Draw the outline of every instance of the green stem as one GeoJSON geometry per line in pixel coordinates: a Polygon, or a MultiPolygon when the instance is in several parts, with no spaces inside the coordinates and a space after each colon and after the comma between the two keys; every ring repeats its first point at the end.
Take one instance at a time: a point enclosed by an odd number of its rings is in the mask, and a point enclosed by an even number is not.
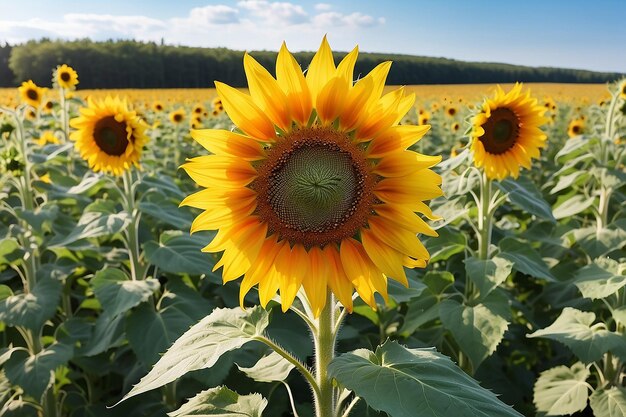
{"type": "Polygon", "coordinates": [[[126,203],[126,211],[131,215],[131,221],[125,232],[126,238],[126,244],[129,254],[130,267],[132,280],[143,280],[144,268],[141,264],[140,257],[140,248],[138,234],[138,229],[140,213],[136,207],[135,194],[133,188],[132,171],[130,170],[126,170],[123,175],[124,190],[126,203]]]}
{"type": "Polygon", "coordinates": [[[255,339],[263,343],[269,347],[284,358],[289,362],[294,365],[307,381],[311,387],[314,392],[315,396],[319,396],[320,390],[316,380],[311,373],[307,367],[285,350],[270,339],[266,337],[262,336],[257,336],[255,339]]]}
{"type": "Polygon", "coordinates": [[[67,101],[65,95],[65,90],[63,87],[59,87],[59,92],[61,111],[61,121],[65,142],[66,144],[69,140],[69,110],[67,105],[67,101]]]}
{"type": "Polygon", "coordinates": [[[479,257],[484,260],[488,259],[490,243],[491,243],[492,225],[492,217],[490,211],[490,206],[492,187],[492,181],[486,177],[484,173],[480,185],[480,200],[481,206],[478,208],[480,209],[478,227],[480,233],[479,242],[479,257]]]}
{"type": "Polygon", "coordinates": [[[34,208],[34,201],[31,180],[31,164],[28,152],[28,148],[25,137],[23,124],[21,119],[16,112],[12,112],[16,122],[17,130],[16,128],[17,140],[21,149],[22,157],[24,161],[24,180],[23,184],[24,190],[22,190],[24,210],[32,211],[34,208]]]}
{"type": "Polygon", "coordinates": [[[329,294],[329,301],[322,311],[318,320],[317,333],[315,339],[315,376],[319,389],[319,394],[315,400],[316,417],[334,417],[335,403],[334,391],[331,379],[328,374],[328,367],[335,355],[335,344],[334,323],[335,313],[334,308],[335,304],[334,297],[329,294]]]}

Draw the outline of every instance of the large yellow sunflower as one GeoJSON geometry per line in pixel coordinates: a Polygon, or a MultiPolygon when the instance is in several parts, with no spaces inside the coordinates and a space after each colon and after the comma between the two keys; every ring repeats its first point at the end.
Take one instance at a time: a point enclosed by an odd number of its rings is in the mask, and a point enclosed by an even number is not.
{"type": "Polygon", "coordinates": [[[65,64],[56,67],[56,68],[53,72],[53,84],[64,89],[71,90],[75,89],[76,85],[79,83],[78,79],[78,75],[76,71],[71,67],[65,64]]]}
{"type": "Polygon", "coordinates": [[[70,125],[78,131],[72,132],[70,138],[75,141],[76,148],[92,169],[96,172],[101,171],[120,175],[126,170],[130,169],[132,165],[139,167],[139,160],[143,147],[149,139],[144,133],[147,126],[137,115],[135,111],[130,110],[126,101],[108,96],[103,100],[88,100],[88,107],[80,109],[80,116],[71,120],[70,125]]]}
{"type": "Polygon", "coordinates": [[[18,90],[20,94],[22,101],[31,106],[37,108],[41,105],[42,99],[47,89],[43,87],[39,87],[31,80],[22,83],[18,90]]]}
{"type": "Polygon", "coordinates": [[[625,100],[626,100],[626,79],[625,79],[621,81],[618,88],[619,90],[620,97],[625,100]]]}
{"type": "Polygon", "coordinates": [[[375,292],[387,298],[387,276],[408,286],[404,267],[424,267],[430,256],[416,234],[437,235],[416,212],[434,218],[425,201],[441,195],[441,177],[428,168],[438,163],[442,157],[422,155],[407,149],[423,137],[431,126],[397,125],[414,104],[414,95],[405,96],[403,88],[381,95],[391,62],[382,63],[353,85],[353,72],[358,53],[357,47],[336,66],[325,37],[305,76],[284,43],[277,57],[276,79],[250,55],[243,56],[250,95],[217,81],[216,87],[226,112],[239,130],[192,130],[192,137],[212,154],[189,159],[183,166],[192,179],[205,189],[187,197],[181,204],[205,210],[193,222],[191,232],[219,229],[217,235],[203,251],[223,253],[215,268],[223,267],[223,281],[228,282],[243,276],[240,292],[241,304],[246,293],[258,283],[260,301],[263,306],[279,291],[283,310],[287,310],[302,287],[315,315],[319,315],[326,303],[329,288],[350,312],[354,288],[369,306],[375,307],[375,292]]]}
{"type": "Polygon", "coordinates": [[[499,85],[493,99],[485,99],[481,109],[472,119],[473,124],[471,149],[473,153],[473,159],[476,167],[483,167],[488,178],[502,180],[509,176],[518,177],[520,167],[530,168],[532,158],[539,158],[539,149],[545,147],[546,136],[539,127],[548,121],[543,115],[546,111],[545,107],[537,104],[537,100],[530,97],[530,92],[522,92],[522,84],[516,83],[512,90],[506,94],[499,85]]]}

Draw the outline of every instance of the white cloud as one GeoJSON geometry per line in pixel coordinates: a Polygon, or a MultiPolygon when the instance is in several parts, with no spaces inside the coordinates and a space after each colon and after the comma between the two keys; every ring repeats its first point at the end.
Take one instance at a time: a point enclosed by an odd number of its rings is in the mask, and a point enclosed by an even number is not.
{"type": "Polygon", "coordinates": [[[327,11],[331,9],[332,9],[332,5],[327,3],[318,3],[313,7],[318,11],[327,11]]]}
{"type": "Polygon", "coordinates": [[[264,19],[265,23],[291,25],[300,24],[309,21],[308,15],[302,6],[287,2],[271,2],[264,0],[244,0],[237,3],[240,8],[249,11],[253,17],[264,19]]]}
{"type": "Polygon", "coordinates": [[[381,17],[377,18],[357,12],[352,13],[348,15],[345,15],[341,13],[332,11],[318,14],[313,18],[315,26],[330,28],[340,26],[348,26],[357,28],[370,27],[385,24],[385,19],[381,17]]]}
{"type": "Polygon", "coordinates": [[[225,5],[210,5],[203,7],[193,8],[189,14],[189,19],[202,22],[206,24],[230,24],[239,22],[239,10],[225,5]]]}
{"type": "Polygon", "coordinates": [[[286,1],[256,0],[241,0],[230,6],[218,4],[192,8],[184,16],[165,19],[157,19],[144,16],[121,16],[78,13],[70,13],[57,20],[34,18],[22,21],[0,21],[0,43],[4,40],[14,44],[43,37],[69,39],[88,37],[95,40],[132,38],[145,41],[157,41],[163,38],[168,43],[195,46],[215,47],[220,46],[238,49],[277,49],[284,39],[292,51],[317,49],[320,40],[324,34],[328,34],[335,50],[350,50],[355,44],[363,41],[362,29],[383,24],[385,19],[354,12],[346,14],[333,11],[328,3],[319,3],[307,10],[302,6],[286,1]],[[215,33],[221,34],[216,38],[215,33]]]}

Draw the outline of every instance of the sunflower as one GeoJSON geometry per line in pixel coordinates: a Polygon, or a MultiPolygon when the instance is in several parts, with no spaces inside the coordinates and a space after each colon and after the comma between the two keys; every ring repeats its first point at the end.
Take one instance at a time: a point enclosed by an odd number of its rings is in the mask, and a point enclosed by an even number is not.
{"type": "Polygon", "coordinates": [[[39,146],[43,146],[49,143],[54,144],[60,144],[60,140],[58,138],[52,131],[48,130],[44,131],[40,138],[36,140],[36,144],[39,146]]]}
{"type": "Polygon", "coordinates": [[[42,87],[39,87],[31,80],[22,83],[18,90],[20,94],[22,101],[31,106],[37,108],[41,105],[42,99],[47,89],[42,87]]]}
{"type": "Polygon", "coordinates": [[[542,115],[546,112],[545,107],[537,104],[537,100],[530,97],[530,91],[522,93],[522,84],[516,83],[512,90],[506,93],[498,86],[495,95],[492,99],[485,99],[481,109],[472,119],[473,124],[471,146],[475,167],[484,167],[487,178],[502,180],[509,176],[518,177],[520,167],[530,168],[532,158],[539,158],[539,149],[545,147],[546,136],[539,127],[548,120],[542,115]]]}
{"type": "Polygon", "coordinates": [[[431,115],[428,111],[422,111],[424,112],[420,113],[418,120],[418,124],[421,125],[425,126],[428,125],[431,115]]]}
{"type": "Polygon", "coordinates": [[[329,288],[348,310],[352,311],[352,296],[354,289],[367,304],[376,307],[375,292],[387,299],[387,277],[409,285],[403,267],[425,267],[430,255],[416,235],[421,233],[433,236],[437,235],[416,212],[434,218],[425,201],[441,195],[441,177],[429,169],[440,161],[441,157],[423,155],[407,150],[429,130],[429,126],[397,125],[414,104],[414,94],[406,96],[402,87],[381,97],[391,62],[382,63],[353,85],[353,74],[358,48],[349,53],[336,68],[330,47],[324,38],[307,71],[306,77],[284,43],[277,57],[276,79],[250,55],[244,54],[244,64],[250,95],[217,81],[216,87],[226,112],[239,129],[239,133],[226,130],[192,130],[191,136],[212,154],[189,159],[183,166],[190,177],[204,189],[187,197],[181,204],[205,210],[193,222],[191,232],[218,229],[217,235],[204,252],[224,252],[214,269],[223,268],[223,281],[228,282],[243,276],[240,289],[240,303],[251,288],[258,284],[260,302],[264,307],[278,290],[283,311],[289,308],[301,287],[315,315],[319,315],[327,302],[329,288]]]}
{"type": "Polygon", "coordinates": [[[217,97],[213,99],[212,103],[213,109],[218,111],[218,112],[223,110],[223,106],[222,101],[220,98],[221,97],[217,97]]]}
{"type": "Polygon", "coordinates": [[[153,111],[157,112],[161,112],[164,110],[164,106],[162,102],[158,101],[155,101],[152,105],[152,107],[153,111]]]}
{"type": "Polygon", "coordinates": [[[458,112],[457,108],[453,106],[448,106],[446,109],[446,115],[450,117],[454,117],[458,112]]]}
{"type": "Polygon", "coordinates": [[[568,136],[571,138],[578,136],[584,133],[585,129],[585,123],[583,118],[578,118],[571,120],[568,126],[568,136]]]}
{"type": "Polygon", "coordinates": [[[69,90],[73,90],[79,82],[77,72],[71,67],[65,64],[56,67],[56,68],[53,72],[53,77],[52,81],[54,86],[69,90]]]}
{"type": "Polygon", "coordinates": [[[185,118],[185,111],[182,109],[178,109],[174,111],[169,113],[169,120],[173,123],[177,125],[183,122],[185,118]]]}
{"type": "Polygon", "coordinates": [[[71,120],[70,125],[77,130],[71,134],[70,138],[75,141],[76,148],[89,165],[96,172],[101,171],[120,175],[126,170],[130,169],[132,165],[139,167],[139,160],[143,147],[149,139],[144,133],[147,126],[128,105],[127,101],[108,96],[103,100],[88,100],[88,107],[80,109],[80,116],[71,120]]]}
{"type": "Polygon", "coordinates": [[[451,132],[458,132],[460,129],[460,124],[457,122],[455,122],[450,125],[451,132]]]}
{"type": "Polygon", "coordinates": [[[54,107],[54,103],[52,101],[48,100],[47,100],[42,107],[42,109],[44,112],[45,113],[51,113],[54,107]]]}
{"type": "Polygon", "coordinates": [[[195,115],[201,116],[205,111],[205,107],[200,104],[196,104],[191,112],[195,115]]]}

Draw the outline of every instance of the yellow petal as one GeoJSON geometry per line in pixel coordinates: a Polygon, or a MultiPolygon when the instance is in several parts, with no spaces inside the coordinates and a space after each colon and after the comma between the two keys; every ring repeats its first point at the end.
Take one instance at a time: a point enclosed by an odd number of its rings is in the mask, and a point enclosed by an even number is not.
{"type": "Polygon", "coordinates": [[[394,126],[377,135],[369,144],[367,151],[368,157],[373,158],[380,158],[388,153],[400,150],[405,150],[419,141],[426,133],[430,129],[430,125],[423,125],[419,126],[409,125],[403,125],[399,126],[394,126]]]}
{"type": "Polygon", "coordinates": [[[287,97],[292,118],[301,125],[306,125],[311,115],[312,109],[312,101],[310,92],[305,78],[300,67],[294,57],[288,51],[284,42],[280,50],[277,58],[276,69],[277,80],[278,84],[287,97]]]}
{"type": "Polygon", "coordinates": [[[357,129],[356,136],[357,140],[363,139],[368,140],[372,138],[382,131],[392,126],[397,117],[396,113],[404,94],[404,88],[402,87],[387,94],[375,105],[370,107],[368,111],[369,114],[367,120],[357,129]]]}
{"type": "Polygon", "coordinates": [[[251,183],[256,177],[256,171],[249,162],[244,161],[234,158],[216,155],[206,155],[190,159],[181,166],[194,181],[199,185],[203,187],[230,188],[241,188],[251,183]]]}
{"type": "Polygon", "coordinates": [[[375,167],[373,172],[384,177],[395,177],[406,176],[418,170],[432,167],[441,161],[442,157],[440,156],[434,156],[424,155],[411,151],[403,151],[387,154],[375,167]]]}
{"type": "Polygon", "coordinates": [[[403,266],[403,254],[383,243],[377,238],[371,230],[365,229],[361,229],[361,239],[363,246],[369,257],[373,262],[384,274],[408,287],[408,281],[403,266]]]}
{"type": "Polygon", "coordinates": [[[308,266],[306,260],[306,252],[304,248],[301,244],[296,244],[291,250],[289,244],[285,244],[276,258],[274,266],[279,280],[280,295],[282,311],[286,312],[294,301],[296,295],[302,284],[303,277],[307,272],[305,268],[308,266]]]}
{"type": "Polygon", "coordinates": [[[242,159],[248,161],[254,161],[263,159],[267,156],[260,143],[246,136],[225,130],[205,129],[200,130],[191,130],[191,137],[195,140],[208,151],[216,155],[230,156],[242,159]]]}
{"type": "Polygon", "coordinates": [[[378,183],[374,192],[376,196],[384,202],[400,204],[406,204],[408,209],[414,207],[413,203],[417,201],[429,200],[443,195],[441,188],[439,186],[441,183],[441,176],[428,169],[423,169],[415,172],[408,176],[400,177],[385,178],[378,183]]]}
{"type": "Polygon", "coordinates": [[[253,286],[261,282],[262,279],[267,276],[272,265],[279,251],[282,246],[277,243],[278,239],[276,233],[266,239],[263,243],[256,260],[249,270],[246,273],[241,283],[240,290],[240,304],[242,308],[245,295],[246,295],[253,286]]]}
{"type": "Polygon", "coordinates": [[[358,46],[356,46],[350,53],[345,56],[337,67],[337,75],[343,77],[349,86],[352,86],[354,78],[354,68],[357,60],[358,54],[358,46]]]}
{"type": "Polygon", "coordinates": [[[417,237],[415,233],[398,227],[384,218],[376,216],[371,216],[368,221],[368,224],[373,233],[384,243],[405,255],[418,259],[429,259],[428,251],[417,237]]]}
{"type": "Polygon", "coordinates": [[[368,102],[374,83],[373,79],[371,77],[367,77],[360,80],[348,91],[344,105],[340,115],[340,121],[339,128],[343,131],[350,131],[357,127],[361,121],[367,116],[366,107],[366,103],[368,102]]]}
{"type": "Polygon", "coordinates": [[[436,237],[438,234],[423,220],[413,211],[402,206],[398,206],[389,204],[380,204],[373,207],[377,214],[389,220],[410,231],[436,237]]]}
{"type": "Polygon", "coordinates": [[[320,314],[326,304],[327,293],[328,271],[329,269],[327,264],[329,261],[324,255],[321,249],[314,245],[309,251],[308,256],[308,265],[307,272],[302,283],[315,318],[319,317],[320,314]]]}
{"type": "Polygon", "coordinates": [[[324,256],[328,263],[328,285],[332,291],[344,307],[351,313],[353,309],[353,303],[352,296],[354,292],[353,285],[347,277],[343,268],[338,250],[332,245],[326,245],[323,250],[324,256]]]}
{"type": "Polygon", "coordinates": [[[313,102],[314,107],[317,109],[317,101],[318,95],[322,89],[334,75],[336,69],[331,49],[327,41],[326,35],[324,37],[318,50],[312,59],[312,60],[307,71],[306,79],[313,102]]]}
{"type": "Polygon", "coordinates": [[[248,216],[256,209],[256,202],[254,199],[251,201],[229,206],[213,207],[207,209],[198,215],[194,220],[191,226],[190,231],[192,234],[198,231],[205,230],[216,230],[224,226],[229,226],[240,219],[248,216]]]}
{"type": "Polygon", "coordinates": [[[222,277],[224,283],[237,279],[249,270],[257,258],[267,232],[267,224],[263,223],[250,228],[233,238],[233,243],[225,249],[221,258],[214,266],[213,271],[223,267],[222,277]]]}
{"type": "Polygon", "coordinates": [[[341,77],[334,77],[322,88],[318,95],[316,109],[319,117],[323,124],[330,124],[337,118],[342,111],[349,87],[345,80],[341,77]]]}
{"type": "Polygon", "coordinates": [[[207,188],[192,194],[188,196],[181,202],[179,206],[189,206],[205,210],[210,208],[219,207],[230,207],[233,205],[247,204],[256,198],[256,192],[248,188],[220,189],[207,188]]]}
{"type": "Polygon", "coordinates": [[[291,121],[290,112],[286,96],[279,86],[277,81],[272,77],[268,71],[249,55],[245,52],[244,59],[244,67],[251,96],[254,101],[259,107],[272,121],[277,126],[284,131],[289,131],[291,127],[291,121]]]}
{"type": "Polygon", "coordinates": [[[235,125],[252,137],[262,141],[271,142],[275,141],[276,137],[276,133],[273,123],[257,105],[253,101],[251,97],[234,88],[220,82],[215,82],[217,92],[222,101],[225,110],[235,125]]]}
{"type": "Polygon", "coordinates": [[[342,264],[348,278],[352,283],[363,300],[372,308],[376,308],[376,304],[374,292],[379,292],[387,302],[387,286],[385,278],[382,274],[370,259],[360,242],[350,238],[342,241],[340,249],[340,256],[342,264]]]}

